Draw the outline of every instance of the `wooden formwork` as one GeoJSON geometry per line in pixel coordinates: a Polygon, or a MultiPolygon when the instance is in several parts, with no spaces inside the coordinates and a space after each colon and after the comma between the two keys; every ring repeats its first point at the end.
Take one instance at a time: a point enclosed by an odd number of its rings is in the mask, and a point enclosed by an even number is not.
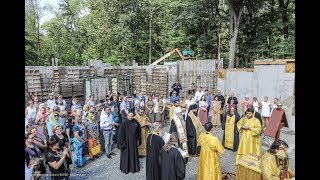
{"type": "Polygon", "coordinates": [[[188,88],[191,83],[194,83],[196,87],[201,86],[210,91],[214,91],[216,86],[216,69],[215,60],[199,60],[195,61],[180,61],[178,64],[178,76],[180,83],[182,87],[182,91],[180,92],[180,96],[186,97],[188,88]]]}
{"type": "Polygon", "coordinates": [[[39,70],[25,70],[25,78],[26,86],[28,94],[31,93],[32,93],[39,96],[41,100],[42,95],[41,80],[40,74],[39,70]]]}
{"type": "Polygon", "coordinates": [[[147,74],[145,69],[136,69],[134,70],[133,83],[133,87],[134,89],[137,93],[138,95],[140,92],[144,94],[146,93],[146,91],[142,84],[144,84],[144,86],[145,86],[146,81],[147,77],[146,78],[147,74]]]}
{"type": "Polygon", "coordinates": [[[152,70],[152,81],[154,85],[154,87],[153,91],[155,94],[157,96],[162,95],[160,96],[166,97],[168,84],[168,76],[167,69],[163,68],[155,68],[153,69],[152,70]]]}

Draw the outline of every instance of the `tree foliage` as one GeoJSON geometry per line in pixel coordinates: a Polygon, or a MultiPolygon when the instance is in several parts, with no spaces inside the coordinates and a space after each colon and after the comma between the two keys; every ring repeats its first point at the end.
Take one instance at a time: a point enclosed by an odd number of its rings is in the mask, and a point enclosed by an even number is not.
{"type": "MultiPolygon", "coordinates": [[[[111,0],[59,0],[59,9],[53,9],[55,17],[39,26],[39,19],[45,12],[38,4],[37,0],[26,0],[25,20],[26,24],[25,33],[25,59],[26,65],[51,65],[51,58],[59,58],[59,65],[87,65],[89,59],[99,59],[114,65],[125,64],[130,65],[133,59],[140,64],[149,65],[149,44],[151,39],[151,61],[153,62],[175,48],[182,50],[192,50],[196,53],[194,59],[213,59],[218,58],[218,40],[220,36],[220,57],[224,59],[225,68],[227,67],[230,49],[229,45],[230,37],[230,7],[227,0],[130,0],[125,1],[111,0]]],[[[288,0],[243,0],[242,13],[239,24],[239,31],[237,35],[235,58],[235,67],[252,67],[253,60],[264,58],[294,58],[294,39],[295,29],[294,16],[295,2],[288,0]]],[[[173,54],[168,60],[181,59],[177,54],[173,54]]],[[[239,0],[233,0],[233,2],[239,3],[239,0]]],[[[238,10],[236,5],[234,10],[238,10]]]]}

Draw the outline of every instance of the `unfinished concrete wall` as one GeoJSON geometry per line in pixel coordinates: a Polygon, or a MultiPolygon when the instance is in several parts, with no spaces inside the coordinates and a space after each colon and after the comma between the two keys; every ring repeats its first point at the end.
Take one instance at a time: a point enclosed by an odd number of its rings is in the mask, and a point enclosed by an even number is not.
{"type": "MultiPolygon", "coordinates": [[[[295,117],[291,115],[294,105],[294,88],[295,72],[287,72],[287,65],[285,60],[280,60],[278,61],[267,62],[263,61],[256,61],[253,71],[249,69],[238,69],[226,70],[226,74],[224,79],[218,77],[218,89],[221,89],[223,94],[228,94],[234,92],[239,101],[244,99],[245,95],[249,95],[251,101],[253,97],[257,97],[258,101],[263,101],[264,96],[268,96],[270,102],[273,102],[273,99],[277,97],[283,105],[282,108],[285,110],[289,125],[289,128],[295,129],[295,117]]],[[[238,107],[239,111],[242,109],[238,107]]]]}
{"type": "Polygon", "coordinates": [[[264,96],[268,96],[271,103],[274,98],[279,98],[280,102],[284,105],[281,107],[285,110],[289,125],[289,128],[295,129],[295,116],[292,115],[292,111],[294,106],[294,89],[295,73],[290,72],[286,72],[286,64],[285,63],[281,64],[255,64],[254,72],[256,79],[257,84],[256,93],[258,100],[263,101],[264,96]]]}
{"type": "Polygon", "coordinates": [[[229,94],[232,92],[234,92],[236,96],[239,100],[244,99],[245,96],[248,95],[252,95],[253,93],[253,89],[255,89],[253,85],[253,68],[251,71],[250,69],[246,70],[238,70],[234,69],[232,70],[228,70],[226,71],[225,80],[225,86],[223,90],[224,94],[229,94]]]}

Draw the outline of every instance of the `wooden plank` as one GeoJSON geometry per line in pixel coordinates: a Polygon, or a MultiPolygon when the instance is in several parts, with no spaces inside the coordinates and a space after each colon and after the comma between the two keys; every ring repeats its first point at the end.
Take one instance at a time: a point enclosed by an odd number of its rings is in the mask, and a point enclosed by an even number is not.
{"type": "Polygon", "coordinates": [[[282,64],[286,64],[286,61],[256,61],[255,60],[254,65],[271,65],[282,64]]]}
{"type": "Polygon", "coordinates": [[[286,65],[286,72],[290,73],[294,73],[295,71],[295,62],[287,62],[286,65]]]}

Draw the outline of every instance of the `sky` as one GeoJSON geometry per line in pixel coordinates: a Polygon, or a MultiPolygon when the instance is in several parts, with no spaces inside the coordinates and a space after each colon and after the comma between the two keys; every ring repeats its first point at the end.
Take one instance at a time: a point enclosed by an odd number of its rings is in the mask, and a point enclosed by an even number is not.
{"type": "MultiPolygon", "coordinates": [[[[55,10],[59,9],[58,8],[58,5],[60,0],[39,0],[40,6],[43,7],[47,5],[51,5],[54,9],[55,10]]],[[[40,20],[40,25],[43,24],[43,23],[48,21],[55,17],[54,13],[49,11],[50,10],[47,10],[43,11],[43,14],[40,20]]],[[[81,10],[79,16],[81,17],[87,15],[89,12],[90,11],[86,8],[85,8],[81,10]]]]}
{"type": "MultiPolygon", "coordinates": [[[[39,0],[40,6],[43,7],[46,5],[50,5],[54,7],[54,8],[58,8],[58,4],[59,0],[39,0]]],[[[50,19],[54,18],[54,14],[53,13],[46,10],[46,11],[43,12],[43,15],[40,20],[40,25],[44,23],[45,22],[49,21],[50,19]]]]}

